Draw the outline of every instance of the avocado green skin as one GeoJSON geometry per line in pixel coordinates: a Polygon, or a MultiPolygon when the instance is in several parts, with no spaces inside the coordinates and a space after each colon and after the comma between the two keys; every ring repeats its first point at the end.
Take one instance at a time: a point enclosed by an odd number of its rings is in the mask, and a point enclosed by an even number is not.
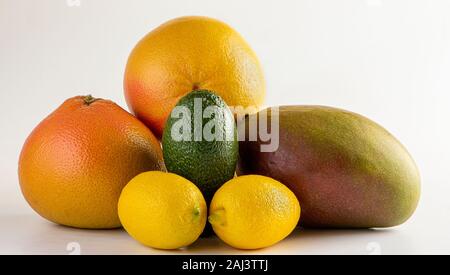
{"type": "Polygon", "coordinates": [[[279,109],[279,123],[280,142],[278,150],[272,153],[260,153],[260,142],[240,141],[240,157],[238,174],[259,174],[271,177],[280,181],[289,187],[299,199],[302,209],[301,225],[306,227],[325,228],[382,228],[400,225],[410,218],[418,205],[420,194],[420,176],[416,165],[407,150],[386,130],[372,121],[360,115],[340,109],[321,106],[284,106],[279,109]]]}
{"type": "MultiPolygon", "coordinates": [[[[202,192],[207,202],[210,202],[216,190],[226,182],[234,177],[238,159],[238,149],[237,132],[233,114],[223,100],[217,95],[211,92],[203,90],[198,90],[190,93],[181,99],[176,106],[186,106],[191,112],[191,130],[193,136],[194,130],[194,98],[202,98],[203,111],[208,106],[217,106],[223,111],[225,120],[220,122],[224,133],[227,132],[230,136],[234,137],[233,140],[213,141],[176,141],[172,139],[171,132],[173,124],[180,119],[169,116],[165,126],[162,141],[164,161],[168,171],[182,176],[196,184],[202,192]]],[[[210,119],[208,118],[203,118],[202,128],[210,119]]]]}

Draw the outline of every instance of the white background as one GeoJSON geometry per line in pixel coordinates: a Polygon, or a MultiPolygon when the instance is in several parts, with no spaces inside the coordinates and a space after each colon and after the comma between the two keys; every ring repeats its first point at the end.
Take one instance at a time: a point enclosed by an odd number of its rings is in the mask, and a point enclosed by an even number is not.
{"type": "MultiPolygon", "coordinates": [[[[316,104],[336,106],[363,114],[385,126],[409,149],[421,170],[423,181],[423,195],[417,212],[409,222],[397,228],[379,231],[297,231],[288,239],[274,247],[249,253],[303,254],[344,253],[450,253],[450,186],[449,178],[450,150],[449,111],[450,95],[450,0],[308,0],[276,1],[246,0],[203,1],[171,0],[162,1],[60,0],[0,0],[0,253],[68,253],[65,246],[70,242],[79,242],[82,253],[164,253],[138,245],[122,231],[82,231],[50,224],[32,212],[20,194],[17,177],[17,160],[23,142],[34,127],[66,99],[75,95],[91,93],[97,97],[110,98],[125,108],[122,86],[124,68],[129,52],[140,38],[166,20],[183,15],[204,15],[218,18],[230,24],[244,36],[259,56],[266,74],[268,86],[267,105],[292,104],[316,104]]],[[[245,253],[227,247],[216,239],[200,241],[187,250],[168,253],[245,253]]]]}

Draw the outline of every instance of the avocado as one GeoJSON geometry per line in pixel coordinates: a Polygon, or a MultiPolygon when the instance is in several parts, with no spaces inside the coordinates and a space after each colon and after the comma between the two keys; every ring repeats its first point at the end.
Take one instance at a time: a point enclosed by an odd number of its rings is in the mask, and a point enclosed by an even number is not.
{"type": "Polygon", "coordinates": [[[168,171],[182,176],[196,184],[202,192],[207,202],[210,202],[216,190],[223,184],[234,177],[238,158],[238,149],[237,132],[233,114],[223,100],[213,92],[204,90],[198,90],[192,92],[180,99],[166,122],[162,140],[164,161],[168,171]]]}
{"type": "MultiPolygon", "coordinates": [[[[402,224],[410,218],[418,205],[421,187],[419,171],[413,159],[403,145],[386,130],[374,122],[360,115],[347,111],[330,107],[318,106],[281,106],[278,112],[267,110],[267,122],[279,120],[279,142],[278,149],[271,152],[262,152],[261,147],[264,143],[259,137],[254,141],[244,140],[240,142],[240,158],[238,166],[238,174],[258,174],[268,176],[280,181],[290,188],[299,199],[302,209],[301,225],[305,227],[324,228],[379,228],[390,227],[402,224]]],[[[245,124],[242,129],[249,130],[248,123],[251,118],[259,121],[263,112],[246,118],[240,122],[245,124]]]]}

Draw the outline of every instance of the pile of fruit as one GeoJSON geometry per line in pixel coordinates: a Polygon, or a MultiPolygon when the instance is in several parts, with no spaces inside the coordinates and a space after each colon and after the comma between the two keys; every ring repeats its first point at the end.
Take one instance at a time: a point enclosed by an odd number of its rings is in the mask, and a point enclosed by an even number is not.
{"type": "Polygon", "coordinates": [[[265,84],[262,70],[257,57],[240,35],[229,26],[219,21],[203,17],[184,17],[167,22],[145,36],[132,51],[125,70],[124,91],[132,115],[111,101],[90,96],[78,96],[67,100],[35,128],[26,141],[19,159],[19,182],[24,196],[32,208],[43,217],[58,224],[79,228],[102,229],[123,227],[133,238],[150,247],[162,249],[177,249],[194,243],[202,234],[206,237],[214,233],[229,246],[242,249],[256,249],[270,246],[287,237],[297,226],[320,228],[376,228],[397,226],[408,220],[416,209],[420,195],[420,177],[415,163],[405,148],[385,129],[363,116],[344,110],[321,106],[283,106],[261,110],[265,96],[265,84]]]}

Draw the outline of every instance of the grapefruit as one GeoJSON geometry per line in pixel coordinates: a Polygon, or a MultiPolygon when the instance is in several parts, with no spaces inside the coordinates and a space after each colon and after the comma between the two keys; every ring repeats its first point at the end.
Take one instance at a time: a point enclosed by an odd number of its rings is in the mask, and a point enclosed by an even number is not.
{"type": "Polygon", "coordinates": [[[105,228],[121,227],[117,211],[117,203],[123,187],[135,176],[148,170],[164,170],[162,152],[159,142],[149,129],[136,118],[111,101],[90,97],[79,96],[67,100],[55,111],[37,126],[25,142],[19,160],[19,179],[22,193],[32,208],[43,217],[53,222],[71,227],[96,229],[105,228]]]}
{"type": "Polygon", "coordinates": [[[223,22],[205,17],[192,16],[174,19],[162,25],[145,36],[134,48],[129,57],[125,72],[124,83],[125,94],[128,105],[134,114],[150,128],[158,137],[162,136],[164,125],[172,109],[181,98],[193,90],[213,90],[230,106],[255,107],[256,111],[263,104],[265,96],[265,83],[262,69],[257,57],[245,40],[233,29],[223,22]]]}

